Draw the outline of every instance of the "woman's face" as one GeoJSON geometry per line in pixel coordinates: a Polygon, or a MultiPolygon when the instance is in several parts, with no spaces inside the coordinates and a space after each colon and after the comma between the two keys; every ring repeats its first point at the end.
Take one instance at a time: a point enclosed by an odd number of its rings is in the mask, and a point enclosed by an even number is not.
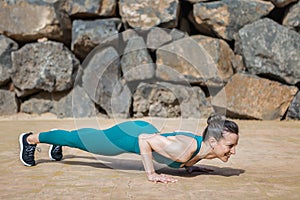
{"type": "Polygon", "coordinates": [[[214,147],[214,153],[215,153],[217,158],[218,158],[224,162],[227,162],[231,155],[234,155],[236,152],[236,147],[238,143],[239,137],[237,134],[231,133],[227,132],[229,133],[225,133],[222,138],[218,141],[214,147]]]}

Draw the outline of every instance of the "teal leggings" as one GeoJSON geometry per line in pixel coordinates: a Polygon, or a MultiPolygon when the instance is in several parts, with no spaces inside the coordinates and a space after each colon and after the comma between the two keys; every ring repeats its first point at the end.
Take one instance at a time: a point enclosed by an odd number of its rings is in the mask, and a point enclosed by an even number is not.
{"type": "Polygon", "coordinates": [[[116,155],[129,152],[134,153],[140,154],[140,151],[138,143],[138,136],[143,133],[151,134],[159,132],[153,125],[147,122],[143,121],[128,121],[116,125],[110,128],[104,130],[100,130],[89,128],[85,128],[71,131],[61,130],[54,130],[47,132],[41,132],[39,136],[39,142],[44,143],[65,146],[76,148],[96,154],[103,155],[116,155]]]}

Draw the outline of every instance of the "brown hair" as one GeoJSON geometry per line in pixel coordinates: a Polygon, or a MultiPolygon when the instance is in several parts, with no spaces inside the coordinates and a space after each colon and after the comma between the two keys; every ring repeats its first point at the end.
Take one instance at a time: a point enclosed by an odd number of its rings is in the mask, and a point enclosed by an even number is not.
{"type": "Polygon", "coordinates": [[[222,138],[224,133],[227,132],[233,133],[238,135],[239,131],[239,128],[237,124],[233,121],[225,119],[225,117],[224,116],[213,114],[215,115],[212,115],[208,118],[207,123],[208,124],[203,133],[203,141],[206,141],[211,137],[215,138],[218,141],[222,138]]]}

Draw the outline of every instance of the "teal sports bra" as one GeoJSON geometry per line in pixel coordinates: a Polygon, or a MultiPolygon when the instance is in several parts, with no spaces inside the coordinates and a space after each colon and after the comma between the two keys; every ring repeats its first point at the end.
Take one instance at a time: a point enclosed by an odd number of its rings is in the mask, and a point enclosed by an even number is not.
{"type": "MultiPolygon", "coordinates": [[[[197,148],[195,152],[194,152],[192,156],[188,161],[194,158],[199,152],[201,147],[202,139],[203,139],[202,136],[195,135],[191,133],[187,132],[185,132],[179,131],[181,132],[164,133],[159,135],[161,135],[165,137],[171,136],[182,135],[190,137],[195,139],[197,143],[197,148]]],[[[156,152],[153,152],[152,154],[154,158],[154,160],[158,162],[163,164],[167,164],[170,167],[175,168],[179,168],[184,166],[181,165],[185,163],[177,162],[175,161],[165,157],[161,155],[156,152]]]]}

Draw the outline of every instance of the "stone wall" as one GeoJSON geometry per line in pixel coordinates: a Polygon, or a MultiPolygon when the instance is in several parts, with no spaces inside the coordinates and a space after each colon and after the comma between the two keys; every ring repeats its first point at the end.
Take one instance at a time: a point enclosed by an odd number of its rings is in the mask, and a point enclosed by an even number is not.
{"type": "Polygon", "coordinates": [[[220,112],[231,118],[269,120],[282,119],[300,119],[300,0],[223,0],[219,1],[199,0],[59,0],[2,0],[0,4],[0,115],[9,115],[19,112],[40,114],[50,112],[60,117],[93,117],[99,115],[122,118],[151,116],[164,117],[207,118],[212,112],[220,112]]]}

